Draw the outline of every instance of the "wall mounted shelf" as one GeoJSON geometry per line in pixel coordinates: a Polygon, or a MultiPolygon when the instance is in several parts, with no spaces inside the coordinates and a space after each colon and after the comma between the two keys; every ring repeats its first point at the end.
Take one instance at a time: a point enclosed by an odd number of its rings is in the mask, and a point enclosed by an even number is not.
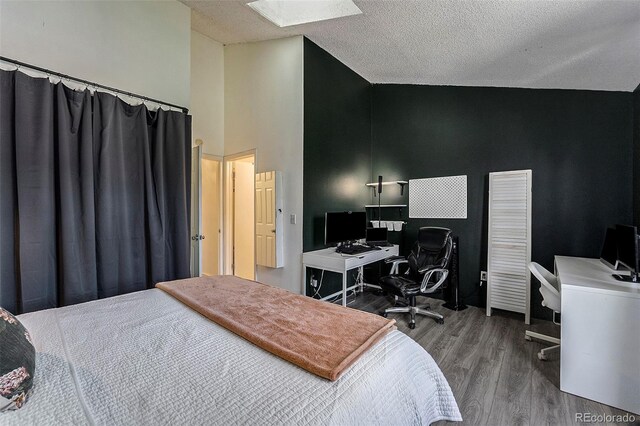
{"type": "MultiPolygon", "coordinates": [[[[365,209],[376,209],[381,208],[379,209],[386,208],[397,208],[398,210],[399,215],[402,216],[403,209],[407,207],[407,205],[405,204],[383,204],[379,205],[375,204],[367,204],[369,205],[365,205],[365,209]]],[[[381,216],[381,213],[379,213],[378,216],[381,216]]],[[[375,216],[375,210],[373,210],[374,214],[375,216]]],[[[380,217],[378,217],[379,221],[380,217]]]]}
{"type": "MultiPolygon", "coordinates": [[[[396,181],[386,181],[382,182],[382,185],[385,186],[392,185],[396,185],[394,184],[400,185],[401,189],[401,194],[402,196],[404,192],[404,188],[408,183],[408,181],[398,180],[396,181]]],[[[375,189],[378,185],[378,182],[374,182],[370,183],[366,183],[365,185],[369,187],[371,187],[375,189]]],[[[376,191],[374,191],[374,196],[376,195],[376,191]]]]}
{"type": "Polygon", "coordinates": [[[404,208],[408,206],[405,204],[384,204],[380,205],[374,204],[369,204],[364,206],[366,207],[364,208],[379,208],[377,207],[386,208],[394,208],[392,207],[399,208],[404,208]]]}
{"type": "MultiPolygon", "coordinates": [[[[381,204],[382,198],[382,191],[378,192],[379,185],[386,186],[395,185],[399,185],[401,190],[400,195],[402,196],[404,193],[404,188],[408,183],[408,181],[401,180],[389,181],[383,181],[383,176],[378,176],[379,182],[374,182],[366,183],[365,185],[373,190],[373,197],[377,197],[378,204],[369,204],[365,205],[365,209],[369,208],[373,209],[378,208],[378,220],[380,220],[382,215],[381,210],[383,208],[397,208],[400,216],[402,216],[402,209],[407,207],[407,204],[381,204]]],[[[375,210],[371,213],[374,214],[375,210]]]]}

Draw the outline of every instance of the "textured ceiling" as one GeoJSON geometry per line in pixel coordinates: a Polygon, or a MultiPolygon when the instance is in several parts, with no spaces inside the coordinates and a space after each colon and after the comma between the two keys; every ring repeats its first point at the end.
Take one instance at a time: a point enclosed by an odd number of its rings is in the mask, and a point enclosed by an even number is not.
{"type": "Polygon", "coordinates": [[[247,0],[203,1],[181,0],[192,9],[192,28],[224,44],[238,43],[272,39],[295,35],[306,36],[372,83],[407,83],[414,84],[579,89],[633,91],[640,82],[640,0],[540,1],[529,0],[511,1],[353,0],[364,14],[355,16],[279,29],[246,6],[247,0]]]}

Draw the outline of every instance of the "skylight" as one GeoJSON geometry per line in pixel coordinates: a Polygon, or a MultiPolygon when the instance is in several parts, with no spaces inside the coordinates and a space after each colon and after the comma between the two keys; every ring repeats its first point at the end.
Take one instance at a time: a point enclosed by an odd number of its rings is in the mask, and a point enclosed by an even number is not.
{"type": "Polygon", "coordinates": [[[350,0],[259,0],[248,3],[249,6],[264,17],[280,27],[284,27],[325,20],[361,14],[363,12],[350,0]]]}

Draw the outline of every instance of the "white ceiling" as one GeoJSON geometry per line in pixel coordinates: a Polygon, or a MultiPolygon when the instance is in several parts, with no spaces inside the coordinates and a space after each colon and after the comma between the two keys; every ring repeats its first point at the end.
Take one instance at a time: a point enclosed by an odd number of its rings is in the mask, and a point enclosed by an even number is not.
{"type": "Polygon", "coordinates": [[[539,1],[533,0],[486,1],[422,0],[353,0],[364,14],[285,28],[277,27],[246,6],[247,0],[202,1],[180,0],[192,9],[192,28],[224,44],[238,43],[272,39],[303,34],[372,83],[397,83],[443,85],[518,87],[633,91],[640,83],[640,0],[539,1]]]}

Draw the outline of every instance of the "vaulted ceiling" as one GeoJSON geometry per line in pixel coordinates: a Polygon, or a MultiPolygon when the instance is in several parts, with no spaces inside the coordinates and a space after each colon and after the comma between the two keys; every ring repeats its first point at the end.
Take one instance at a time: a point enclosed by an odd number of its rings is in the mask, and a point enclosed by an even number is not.
{"type": "Polygon", "coordinates": [[[280,29],[245,5],[249,0],[202,1],[181,0],[192,9],[192,28],[224,44],[230,44],[265,40],[303,34],[372,83],[398,83],[440,85],[518,87],[632,91],[640,84],[640,0],[537,1],[533,0],[486,1],[412,0],[353,0],[364,14],[280,29]]]}

